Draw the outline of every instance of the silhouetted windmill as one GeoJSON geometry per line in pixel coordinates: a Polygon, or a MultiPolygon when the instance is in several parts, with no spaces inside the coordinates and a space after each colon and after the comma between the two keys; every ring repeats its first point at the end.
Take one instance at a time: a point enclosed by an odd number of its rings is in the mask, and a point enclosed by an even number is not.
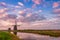
{"type": "Polygon", "coordinates": [[[17,31],[16,33],[17,29],[17,21],[15,19],[15,24],[13,30],[15,31],[13,32],[16,36],[17,35],[17,31]]]}
{"type": "MultiPolygon", "coordinates": [[[[9,25],[11,26],[15,26],[13,28],[13,32],[16,36],[17,34],[17,29],[18,31],[17,26],[21,26],[19,25],[17,25],[17,18],[15,18],[15,24],[13,25],[9,25]]],[[[11,31],[11,28],[8,28],[9,32],[11,31]]]]}
{"type": "Polygon", "coordinates": [[[13,30],[15,31],[13,32],[16,36],[17,34],[17,29],[18,31],[17,26],[21,26],[19,25],[17,25],[17,20],[18,18],[15,19],[15,24],[13,30]]]}

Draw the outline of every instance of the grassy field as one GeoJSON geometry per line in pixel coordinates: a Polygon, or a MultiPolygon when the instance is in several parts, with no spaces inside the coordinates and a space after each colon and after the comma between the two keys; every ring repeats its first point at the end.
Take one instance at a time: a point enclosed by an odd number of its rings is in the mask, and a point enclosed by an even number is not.
{"type": "Polygon", "coordinates": [[[0,31],[0,40],[21,40],[16,36],[15,35],[8,32],[4,32],[0,31]]]}

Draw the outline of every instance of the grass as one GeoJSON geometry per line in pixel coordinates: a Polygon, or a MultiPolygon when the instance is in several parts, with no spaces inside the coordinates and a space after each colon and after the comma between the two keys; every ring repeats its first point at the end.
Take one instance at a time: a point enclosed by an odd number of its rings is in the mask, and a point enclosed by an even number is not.
{"type": "Polygon", "coordinates": [[[16,36],[15,35],[8,32],[4,32],[0,31],[0,40],[21,40],[16,36]]]}

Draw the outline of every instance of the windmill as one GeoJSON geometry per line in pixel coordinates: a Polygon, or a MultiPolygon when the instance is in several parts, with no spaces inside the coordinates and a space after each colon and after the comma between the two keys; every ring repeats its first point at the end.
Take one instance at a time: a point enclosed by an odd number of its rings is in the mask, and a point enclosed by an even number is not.
{"type": "MultiPolygon", "coordinates": [[[[21,26],[19,25],[17,25],[17,20],[19,17],[20,16],[16,17],[15,16],[15,21],[14,25],[10,25],[8,26],[13,26],[13,32],[16,36],[17,34],[17,29],[18,31],[17,26],[21,26]]],[[[11,31],[11,28],[8,28],[9,32],[11,31]]]]}
{"type": "Polygon", "coordinates": [[[17,19],[21,16],[17,16],[15,19],[15,24],[13,30],[15,31],[13,32],[16,36],[17,34],[17,29],[18,31],[17,26],[21,26],[19,25],[17,25],[17,19]]]}

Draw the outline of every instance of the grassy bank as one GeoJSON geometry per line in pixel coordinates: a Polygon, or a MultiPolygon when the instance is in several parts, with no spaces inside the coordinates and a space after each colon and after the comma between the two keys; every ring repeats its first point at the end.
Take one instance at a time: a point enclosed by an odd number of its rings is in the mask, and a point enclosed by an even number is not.
{"type": "Polygon", "coordinates": [[[21,40],[16,36],[15,35],[8,32],[1,32],[0,30],[0,40],[21,40]]]}

